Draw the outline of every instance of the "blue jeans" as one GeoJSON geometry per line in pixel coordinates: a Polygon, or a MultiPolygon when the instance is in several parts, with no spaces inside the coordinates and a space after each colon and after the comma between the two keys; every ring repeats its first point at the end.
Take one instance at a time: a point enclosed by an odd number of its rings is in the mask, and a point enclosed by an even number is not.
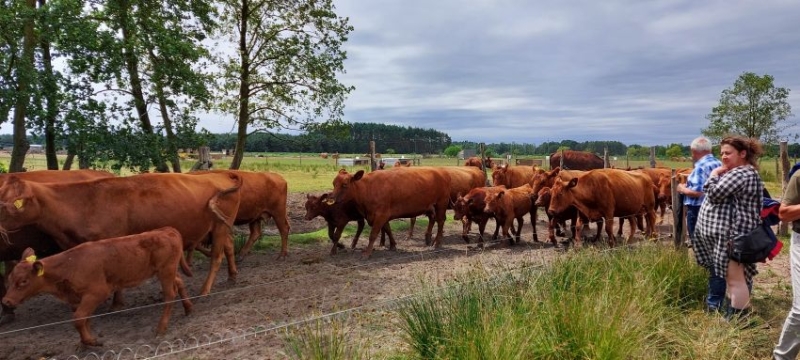
{"type": "Polygon", "coordinates": [[[700,206],[686,205],[686,220],[689,237],[692,242],[694,238],[694,233],[696,226],[699,214],[700,206]]]}
{"type": "Polygon", "coordinates": [[[708,284],[708,294],[706,299],[706,303],[709,310],[722,310],[723,305],[726,295],[726,279],[718,276],[712,273],[709,277],[708,284]]]}

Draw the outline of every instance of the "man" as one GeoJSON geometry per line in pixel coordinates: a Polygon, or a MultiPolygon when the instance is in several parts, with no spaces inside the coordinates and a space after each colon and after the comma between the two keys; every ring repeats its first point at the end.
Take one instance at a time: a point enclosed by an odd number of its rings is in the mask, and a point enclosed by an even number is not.
{"type": "MultiPolygon", "coordinates": [[[[694,162],[694,168],[687,179],[687,183],[678,185],[677,192],[683,196],[687,211],[686,215],[686,219],[690,242],[694,240],[694,233],[700,208],[704,199],[703,186],[714,169],[722,165],[722,163],[712,155],[712,145],[709,139],[701,136],[693,140],[690,146],[691,155],[694,162]]],[[[725,279],[714,273],[713,269],[709,269],[710,274],[709,279],[709,294],[706,301],[709,312],[721,310],[722,301],[725,299],[726,283],[725,279]]]]}
{"type": "Polygon", "coordinates": [[[800,297],[800,172],[795,172],[791,176],[782,199],[779,211],[780,221],[791,221],[792,227],[790,249],[790,264],[793,294],[792,307],[786,317],[778,343],[773,352],[774,359],[796,359],[800,350],[800,297]]]}

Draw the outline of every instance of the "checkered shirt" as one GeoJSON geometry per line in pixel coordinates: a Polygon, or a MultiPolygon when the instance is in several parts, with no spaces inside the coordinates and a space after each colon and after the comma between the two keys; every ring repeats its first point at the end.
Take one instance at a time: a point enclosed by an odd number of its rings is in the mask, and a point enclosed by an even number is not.
{"type": "MultiPolygon", "coordinates": [[[[700,191],[702,192],[704,184],[709,177],[712,170],[722,165],[720,161],[711,154],[707,154],[697,161],[696,162],[692,171],[687,179],[686,187],[691,190],[696,191],[700,191]]],[[[684,196],[684,204],[691,206],[701,206],[703,201],[704,195],[699,196],[701,197],[694,197],[684,196]]]]}
{"type": "MultiPolygon", "coordinates": [[[[725,278],[729,260],[727,251],[728,241],[738,234],[743,234],[751,231],[761,223],[760,212],[762,205],[762,199],[763,185],[757,170],[750,165],[744,165],[733,169],[721,176],[710,176],[703,188],[706,197],[701,206],[695,231],[695,240],[693,246],[696,260],[699,264],[718,276],[725,278]]],[[[757,272],[755,264],[744,264],[747,282],[752,283],[752,278],[757,272]]]]}

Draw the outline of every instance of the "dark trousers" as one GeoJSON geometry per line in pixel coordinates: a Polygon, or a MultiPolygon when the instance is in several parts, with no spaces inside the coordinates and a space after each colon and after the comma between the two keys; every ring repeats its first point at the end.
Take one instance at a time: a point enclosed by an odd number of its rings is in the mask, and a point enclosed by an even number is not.
{"type": "MultiPolygon", "coordinates": [[[[710,273],[708,281],[708,294],[706,300],[706,304],[710,310],[721,310],[723,302],[725,298],[726,290],[726,280],[714,273],[713,269],[709,269],[710,273]]],[[[686,220],[690,241],[694,242],[694,233],[697,223],[700,206],[686,205],[686,220]]]]}

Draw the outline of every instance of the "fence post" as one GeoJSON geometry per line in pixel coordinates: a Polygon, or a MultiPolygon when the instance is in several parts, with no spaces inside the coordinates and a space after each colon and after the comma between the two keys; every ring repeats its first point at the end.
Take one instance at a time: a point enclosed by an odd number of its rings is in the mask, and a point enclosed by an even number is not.
{"type": "Polygon", "coordinates": [[[377,165],[375,159],[375,142],[376,141],[372,140],[369,143],[369,147],[370,167],[371,171],[375,171],[377,167],[377,165]]]}
{"type": "MultiPolygon", "coordinates": [[[[784,140],[779,144],[780,153],[779,157],[781,165],[781,172],[780,170],[782,188],[781,186],[781,198],[783,198],[789,181],[788,174],[789,176],[790,165],[788,155],[788,142],[784,140]]],[[[778,235],[788,235],[788,222],[781,221],[778,230],[778,235]]]]}
{"type": "Polygon", "coordinates": [[[490,181],[488,177],[487,170],[485,154],[485,146],[484,142],[479,144],[479,149],[480,151],[482,168],[484,173],[485,182],[486,186],[491,186],[490,181]]]}
{"type": "Polygon", "coordinates": [[[603,158],[604,162],[604,168],[608,168],[612,167],[610,165],[607,146],[605,147],[604,148],[604,154],[603,158]]]}
{"type": "Polygon", "coordinates": [[[562,148],[560,152],[561,156],[560,157],[560,169],[563,170],[564,170],[564,149],[562,148]]]}
{"type": "Polygon", "coordinates": [[[650,151],[650,164],[651,168],[655,168],[656,167],[655,152],[655,146],[651,146],[650,151]]]}
{"type": "Polygon", "coordinates": [[[672,198],[673,220],[673,236],[675,248],[680,249],[685,242],[685,236],[686,232],[684,229],[684,223],[685,213],[680,195],[677,191],[678,180],[677,175],[677,171],[673,168],[671,171],[671,188],[672,198]]]}

